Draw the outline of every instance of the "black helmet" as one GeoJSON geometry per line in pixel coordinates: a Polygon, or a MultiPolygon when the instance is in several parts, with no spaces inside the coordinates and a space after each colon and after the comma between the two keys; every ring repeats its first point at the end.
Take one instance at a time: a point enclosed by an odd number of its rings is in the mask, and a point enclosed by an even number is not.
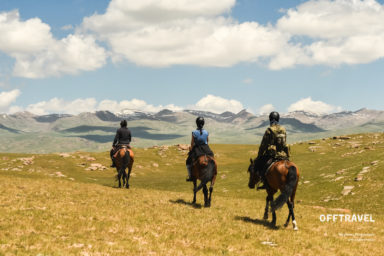
{"type": "Polygon", "coordinates": [[[122,120],[120,123],[120,126],[123,127],[127,127],[127,121],[126,120],[122,120]]]}
{"type": "Polygon", "coordinates": [[[196,123],[197,127],[202,128],[204,125],[205,121],[203,117],[199,116],[196,120],[196,123]]]}
{"type": "Polygon", "coordinates": [[[274,122],[279,122],[279,120],[280,116],[278,112],[274,111],[270,113],[269,118],[270,122],[276,121],[274,122]]]}

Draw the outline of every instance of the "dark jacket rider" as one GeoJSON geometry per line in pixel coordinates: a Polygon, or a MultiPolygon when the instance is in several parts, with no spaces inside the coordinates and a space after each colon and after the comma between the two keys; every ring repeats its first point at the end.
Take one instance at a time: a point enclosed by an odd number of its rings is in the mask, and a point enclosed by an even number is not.
{"type": "Polygon", "coordinates": [[[126,120],[122,120],[120,123],[121,128],[119,128],[116,132],[116,134],[113,142],[111,152],[110,150],[110,155],[112,160],[112,164],[111,167],[115,167],[115,164],[113,156],[117,150],[118,150],[120,145],[129,145],[131,141],[131,133],[129,129],[127,127],[127,122],[126,120]]]}
{"type": "MultiPolygon", "coordinates": [[[[280,117],[278,112],[272,111],[269,116],[270,125],[265,132],[261,142],[255,164],[255,168],[260,174],[264,183],[265,183],[265,172],[272,163],[273,162],[278,160],[289,159],[289,150],[286,144],[286,129],[279,124],[280,117]]],[[[265,188],[265,185],[258,188],[261,189],[265,188]]]]}
{"type": "Polygon", "coordinates": [[[203,117],[198,117],[196,120],[197,129],[192,132],[191,144],[189,154],[188,152],[188,157],[186,161],[186,165],[188,172],[188,177],[186,181],[192,181],[192,171],[193,161],[194,161],[200,156],[205,154],[213,157],[214,155],[209,146],[208,145],[208,138],[209,134],[203,127],[205,123],[205,121],[203,117]]]}

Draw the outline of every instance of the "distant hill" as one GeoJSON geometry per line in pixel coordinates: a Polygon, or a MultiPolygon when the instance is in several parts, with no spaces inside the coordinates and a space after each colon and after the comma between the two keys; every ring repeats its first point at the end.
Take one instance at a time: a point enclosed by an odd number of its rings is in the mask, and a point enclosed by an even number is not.
{"type": "MultiPolygon", "coordinates": [[[[43,115],[39,116],[26,112],[22,112],[10,115],[0,115],[0,134],[4,133],[7,136],[0,136],[0,152],[45,152],[85,150],[89,151],[108,150],[121,120],[126,119],[133,136],[132,144],[136,147],[146,147],[156,145],[164,145],[186,143],[190,142],[191,131],[195,128],[195,120],[197,116],[203,116],[206,120],[205,128],[210,132],[210,139],[211,143],[236,144],[258,144],[269,122],[267,115],[255,115],[245,110],[236,113],[226,112],[219,114],[211,112],[196,110],[173,111],[168,109],[164,109],[156,113],[137,110],[130,110],[126,109],[118,113],[113,113],[109,111],[98,111],[94,113],[83,113],[76,115],[59,114],[43,115]]],[[[384,130],[384,111],[361,109],[356,111],[346,111],[325,115],[321,115],[300,111],[296,111],[281,115],[281,124],[287,128],[289,143],[305,140],[315,139],[349,133],[380,132],[384,130]]]]}

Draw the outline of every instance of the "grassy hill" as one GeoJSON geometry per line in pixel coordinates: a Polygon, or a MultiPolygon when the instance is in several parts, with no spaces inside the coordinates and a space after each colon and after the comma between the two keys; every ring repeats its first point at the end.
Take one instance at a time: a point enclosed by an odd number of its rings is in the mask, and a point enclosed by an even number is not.
{"type": "Polygon", "coordinates": [[[384,236],[384,189],[384,133],[375,133],[297,143],[291,146],[292,159],[300,168],[301,177],[297,193],[295,210],[299,231],[293,231],[291,225],[287,228],[282,227],[289,211],[284,207],[277,212],[277,229],[271,228],[262,218],[266,195],[264,191],[249,190],[247,186],[248,178],[247,169],[250,157],[256,157],[257,145],[230,145],[218,144],[212,145],[219,165],[217,182],[214,189],[211,208],[203,208],[203,194],[199,192],[196,207],[190,204],[193,196],[192,184],[184,182],[186,174],[185,164],[186,152],[174,147],[134,148],[136,158],[130,182],[131,189],[118,189],[114,179],[115,171],[109,168],[103,169],[110,164],[108,152],[57,154],[0,154],[0,255],[221,255],[315,255],[381,255],[384,236]],[[320,214],[336,214],[371,214],[375,222],[350,223],[342,222],[320,222],[320,214]],[[100,163],[98,170],[90,171],[89,167],[100,163]],[[344,186],[355,186],[349,193],[344,191],[344,186]]]}

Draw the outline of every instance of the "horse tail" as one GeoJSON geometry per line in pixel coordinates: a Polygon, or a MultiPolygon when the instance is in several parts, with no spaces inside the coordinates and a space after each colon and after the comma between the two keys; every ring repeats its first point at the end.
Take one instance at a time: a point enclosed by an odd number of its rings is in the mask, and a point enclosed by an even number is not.
{"type": "Polygon", "coordinates": [[[123,164],[124,168],[128,167],[129,166],[130,158],[130,154],[129,150],[125,150],[125,153],[123,159],[123,164]]]}
{"type": "Polygon", "coordinates": [[[202,182],[202,183],[206,184],[207,182],[212,180],[215,174],[215,163],[214,161],[209,159],[208,164],[208,165],[201,170],[201,173],[200,178],[202,182]]]}
{"type": "Polygon", "coordinates": [[[276,210],[282,207],[287,201],[289,197],[290,197],[296,186],[297,180],[297,170],[295,166],[291,166],[290,168],[289,166],[288,173],[286,179],[286,183],[281,193],[271,204],[272,210],[276,210]]]}

